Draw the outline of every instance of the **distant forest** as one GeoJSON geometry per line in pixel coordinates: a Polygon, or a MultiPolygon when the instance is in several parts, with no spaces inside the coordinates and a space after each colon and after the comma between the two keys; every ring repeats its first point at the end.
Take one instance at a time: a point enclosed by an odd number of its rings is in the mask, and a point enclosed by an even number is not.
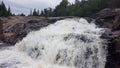
{"type": "MultiPolygon", "coordinates": [[[[93,14],[105,8],[120,8],[120,0],[84,0],[78,1],[80,0],[75,0],[75,2],[73,3],[68,2],[68,0],[62,0],[59,5],[57,5],[54,9],[50,8],[46,8],[40,12],[38,11],[40,10],[35,9],[32,11],[31,9],[30,12],[29,16],[39,16],[50,17],[65,16],[88,16],[93,14]]],[[[11,10],[9,6],[8,10],[3,2],[0,4],[0,16],[8,16],[15,15],[11,13],[11,10]]],[[[25,16],[25,14],[21,13],[22,14],[18,14],[21,16],[25,16]]]]}

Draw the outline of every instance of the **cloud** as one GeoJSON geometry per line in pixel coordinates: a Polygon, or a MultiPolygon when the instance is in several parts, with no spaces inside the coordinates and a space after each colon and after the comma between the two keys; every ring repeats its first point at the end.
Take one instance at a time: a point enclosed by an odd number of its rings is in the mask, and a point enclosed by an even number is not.
{"type": "MultiPolygon", "coordinates": [[[[29,14],[30,13],[30,9],[33,9],[31,10],[35,9],[44,10],[42,9],[50,7],[55,8],[55,6],[59,4],[62,0],[0,0],[0,1],[4,1],[6,5],[11,7],[12,11],[12,12],[17,13],[15,14],[22,13],[29,14]]],[[[70,0],[68,1],[72,2],[75,0],[70,0]]]]}

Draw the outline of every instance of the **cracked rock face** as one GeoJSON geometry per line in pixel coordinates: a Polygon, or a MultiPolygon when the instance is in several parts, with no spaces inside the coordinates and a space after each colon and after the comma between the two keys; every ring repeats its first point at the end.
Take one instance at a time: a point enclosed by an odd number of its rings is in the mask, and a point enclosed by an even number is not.
{"type": "Polygon", "coordinates": [[[22,16],[12,16],[8,17],[2,17],[4,18],[0,17],[0,40],[1,40],[6,43],[13,44],[14,44],[19,41],[23,39],[29,32],[38,30],[43,27],[48,26],[48,25],[53,23],[57,21],[57,20],[64,19],[64,17],[51,17],[47,18],[43,17],[35,16],[26,17],[22,16]]]}
{"type": "Polygon", "coordinates": [[[47,22],[45,18],[39,17],[28,17],[14,16],[10,16],[12,17],[0,18],[0,40],[1,40],[5,43],[14,44],[19,41],[23,39],[23,37],[24,37],[30,32],[34,30],[37,30],[41,28],[42,27],[47,25],[47,22]]]}
{"type": "Polygon", "coordinates": [[[108,63],[107,68],[120,68],[120,63],[119,65],[120,61],[119,58],[120,60],[119,56],[120,58],[120,9],[119,8],[115,9],[112,9],[108,8],[106,9],[105,9],[101,11],[94,15],[93,16],[96,20],[97,22],[95,23],[101,27],[107,28],[111,29],[111,34],[110,32],[111,36],[110,34],[111,39],[110,40],[110,44],[107,45],[109,45],[108,48],[110,56],[108,56],[108,63]]]}

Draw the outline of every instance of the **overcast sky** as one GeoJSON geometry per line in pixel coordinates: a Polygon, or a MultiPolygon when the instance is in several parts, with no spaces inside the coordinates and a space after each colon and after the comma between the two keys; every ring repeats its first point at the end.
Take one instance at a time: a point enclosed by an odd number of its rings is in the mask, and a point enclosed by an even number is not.
{"type": "MultiPolygon", "coordinates": [[[[61,2],[63,0],[0,0],[1,1],[5,1],[3,2],[7,5],[5,6],[10,6],[12,11],[12,12],[17,13],[15,14],[22,13],[29,14],[30,13],[30,9],[34,10],[32,9],[36,8],[35,9],[43,10],[45,8],[52,7],[53,8],[61,2]]],[[[72,3],[75,1],[73,0],[67,0],[72,3]]]]}

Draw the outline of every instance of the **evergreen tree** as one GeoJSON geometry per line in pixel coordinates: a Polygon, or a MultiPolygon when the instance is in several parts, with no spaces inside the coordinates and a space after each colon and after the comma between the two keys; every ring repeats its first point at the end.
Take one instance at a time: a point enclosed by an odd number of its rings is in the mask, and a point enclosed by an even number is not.
{"type": "Polygon", "coordinates": [[[61,0],[63,1],[59,4],[61,5],[56,6],[55,10],[54,11],[54,16],[64,16],[68,15],[67,11],[68,5],[69,4],[68,0],[61,0]]]}
{"type": "Polygon", "coordinates": [[[120,8],[120,0],[109,0],[109,3],[108,0],[80,0],[82,1],[78,0],[75,0],[75,3],[73,4],[71,4],[67,1],[69,0],[62,0],[59,5],[56,6],[54,10],[53,10],[50,8],[44,9],[43,12],[42,10],[40,15],[43,16],[88,16],[93,14],[105,8],[117,8],[115,7],[120,8]]]}
{"type": "Polygon", "coordinates": [[[45,10],[46,16],[48,17],[53,16],[52,12],[52,8],[49,8],[45,10]]]}
{"type": "Polygon", "coordinates": [[[8,7],[8,11],[7,12],[8,16],[12,15],[10,7],[8,7]]]}
{"type": "Polygon", "coordinates": [[[82,5],[80,1],[79,0],[75,0],[75,5],[74,3],[73,8],[74,10],[72,12],[74,11],[74,16],[80,16],[84,13],[82,13],[83,11],[82,10],[82,6],[80,5],[82,5]]]}
{"type": "Polygon", "coordinates": [[[7,9],[3,1],[2,1],[1,5],[3,12],[2,11],[3,16],[8,16],[7,13],[7,9]]]}
{"type": "Polygon", "coordinates": [[[2,1],[0,5],[0,16],[11,16],[12,15],[10,7],[8,7],[8,10],[6,7],[3,1],[2,1]]]}
{"type": "Polygon", "coordinates": [[[41,11],[41,12],[40,16],[44,16],[44,11],[41,11]]]}
{"type": "Polygon", "coordinates": [[[25,16],[25,14],[23,13],[19,14],[17,15],[19,16],[25,16]]]}
{"type": "Polygon", "coordinates": [[[7,10],[6,7],[3,1],[2,0],[0,7],[1,5],[0,9],[1,7],[1,14],[0,15],[3,16],[7,16],[7,12],[6,14],[7,10]]]}
{"type": "Polygon", "coordinates": [[[44,8],[44,16],[47,17],[48,13],[47,7],[45,10],[44,8]]]}
{"type": "Polygon", "coordinates": [[[32,15],[34,16],[38,16],[39,15],[36,10],[35,8],[32,15]]]}

